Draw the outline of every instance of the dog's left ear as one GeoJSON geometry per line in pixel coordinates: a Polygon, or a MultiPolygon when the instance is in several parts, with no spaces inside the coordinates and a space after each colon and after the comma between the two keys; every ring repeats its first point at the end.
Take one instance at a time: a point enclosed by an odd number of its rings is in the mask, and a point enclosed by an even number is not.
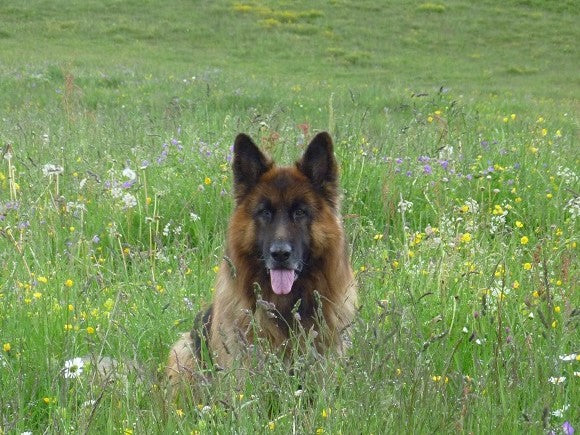
{"type": "Polygon", "coordinates": [[[335,206],[338,198],[337,190],[338,186],[338,169],[333,150],[333,143],[330,135],[326,132],[321,132],[315,136],[308,146],[301,160],[296,163],[298,169],[309,178],[312,183],[314,188],[318,191],[335,206]]]}
{"type": "Polygon", "coordinates": [[[244,134],[240,134],[235,138],[234,149],[234,155],[232,167],[234,178],[234,194],[237,203],[255,187],[261,176],[273,166],[273,162],[265,155],[259,149],[250,137],[244,134]]]}

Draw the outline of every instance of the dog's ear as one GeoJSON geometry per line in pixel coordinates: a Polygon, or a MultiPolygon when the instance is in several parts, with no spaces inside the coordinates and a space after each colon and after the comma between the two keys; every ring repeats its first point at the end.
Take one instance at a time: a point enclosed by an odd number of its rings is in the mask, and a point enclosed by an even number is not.
{"type": "Polygon", "coordinates": [[[338,195],[337,191],[338,185],[338,169],[333,150],[333,143],[330,135],[326,132],[321,132],[315,136],[308,146],[301,160],[296,163],[298,169],[309,178],[312,183],[314,188],[333,204],[336,205],[338,200],[338,195]]]}
{"type": "Polygon", "coordinates": [[[247,194],[251,191],[254,186],[258,183],[260,177],[274,165],[271,160],[263,154],[250,137],[244,134],[240,134],[235,138],[234,149],[234,154],[232,167],[234,178],[234,193],[237,204],[247,194]]]}

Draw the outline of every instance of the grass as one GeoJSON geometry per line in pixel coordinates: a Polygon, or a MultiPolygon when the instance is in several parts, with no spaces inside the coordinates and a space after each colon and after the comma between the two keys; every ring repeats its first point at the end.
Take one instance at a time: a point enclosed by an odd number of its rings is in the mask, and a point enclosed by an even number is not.
{"type": "Polygon", "coordinates": [[[0,170],[0,432],[67,433],[208,433],[247,432],[356,433],[412,432],[539,433],[580,425],[578,338],[578,96],[578,13],[573,2],[518,1],[378,3],[250,1],[246,2],[28,1],[0,5],[3,24],[0,33],[0,139],[3,149],[0,170]],[[164,391],[163,370],[168,348],[179,332],[190,329],[197,309],[209,301],[232,202],[229,161],[233,136],[247,131],[280,161],[293,162],[315,130],[329,129],[335,138],[344,194],[343,213],[360,290],[361,310],[348,358],[336,362],[305,355],[296,361],[295,377],[271,355],[258,362],[259,369],[241,385],[232,372],[222,375],[193,402],[170,403],[164,391]],[[110,384],[96,378],[90,363],[69,378],[64,363],[77,357],[104,355],[119,360],[126,370],[110,384]],[[48,163],[63,168],[44,176],[48,163]]]}

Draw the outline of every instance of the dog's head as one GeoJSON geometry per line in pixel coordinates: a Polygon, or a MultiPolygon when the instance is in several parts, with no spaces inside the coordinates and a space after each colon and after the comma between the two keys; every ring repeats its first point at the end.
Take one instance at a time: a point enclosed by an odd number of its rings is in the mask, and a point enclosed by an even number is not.
{"type": "Polygon", "coordinates": [[[334,157],[332,141],[328,133],[318,133],[308,146],[302,157],[293,167],[278,167],[263,153],[247,135],[241,134],[235,139],[233,166],[236,211],[246,216],[247,228],[231,227],[230,232],[237,231],[241,234],[229,234],[242,242],[249,254],[255,257],[257,264],[269,274],[271,289],[276,295],[285,295],[291,292],[294,282],[309,266],[312,260],[323,254],[327,236],[321,226],[324,221],[337,221],[339,202],[337,180],[337,165],[334,157]],[[315,225],[320,226],[313,232],[315,225]]]}

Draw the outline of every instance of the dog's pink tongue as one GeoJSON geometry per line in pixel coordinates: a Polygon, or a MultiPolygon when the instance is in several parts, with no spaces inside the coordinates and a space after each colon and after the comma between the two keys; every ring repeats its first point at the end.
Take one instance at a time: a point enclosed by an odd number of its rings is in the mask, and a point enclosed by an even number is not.
{"type": "Polygon", "coordinates": [[[272,269],[270,271],[271,287],[275,294],[280,295],[285,295],[290,293],[295,278],[295,274],[294,270],[280,269],[272,269]]]}

